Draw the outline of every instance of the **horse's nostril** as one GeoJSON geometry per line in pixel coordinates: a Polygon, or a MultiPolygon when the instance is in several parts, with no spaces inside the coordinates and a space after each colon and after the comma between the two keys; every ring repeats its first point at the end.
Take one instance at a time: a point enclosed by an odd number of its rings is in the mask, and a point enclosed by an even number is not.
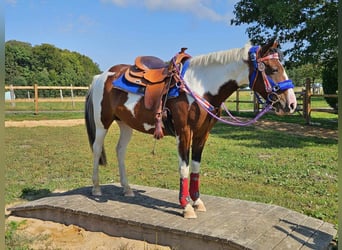
{"type": "Polygon", "coordinates": [[[296,108],[296,103],[291,103],[289,106],[290,110],[293,112],[296,108]]]}

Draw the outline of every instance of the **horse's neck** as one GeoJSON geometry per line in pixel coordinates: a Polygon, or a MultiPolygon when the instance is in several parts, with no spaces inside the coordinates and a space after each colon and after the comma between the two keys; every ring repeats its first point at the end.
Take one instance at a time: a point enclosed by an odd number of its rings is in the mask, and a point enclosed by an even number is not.
{"type": "Polygon", "coordinates": [[[209,65],[194,65],[190,67],[186,72],[184,79],[188,85],[193,91],[202,96],[206,93],[210,93],[212,96],[217,95],[222,87],[227,84],[233,84],[239,87],[244,84],[248,84],[248,65],[242,60],[238,60],[236,61],[232,61],[226,64],[221,64],[217,63],[209,65]]]}

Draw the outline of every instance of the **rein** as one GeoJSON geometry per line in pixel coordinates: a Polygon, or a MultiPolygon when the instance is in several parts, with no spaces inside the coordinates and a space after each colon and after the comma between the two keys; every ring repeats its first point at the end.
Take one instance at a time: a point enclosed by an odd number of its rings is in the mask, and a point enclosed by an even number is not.
{"type": "Polygon", "coordinates": [[[261,117],[266,113],[272,109],[272,104],[278,101],[278,99],[268,102],[265,106],[262,111],[257,114],[256,117],[248,121],[242,121],[233,116],[229,111],[226,106],[222,102],[221,106],[233,121],[230,121],[222,118],[213,112],[217,109],[212,105],[205,99],[190,89],[189,85],[185,81],[183,77],[187,68],[188,68],[190,61],[191,60],[187,60],[182,67],[181,72],[176,63],[176,55],[172,60],[175,69],[180,81],[177,87],[181,89],[193,97],[198,104],[210,115],[214,118],[221,122],[225,124],[236,126],[248,126],[254,123],[261,117]]]}

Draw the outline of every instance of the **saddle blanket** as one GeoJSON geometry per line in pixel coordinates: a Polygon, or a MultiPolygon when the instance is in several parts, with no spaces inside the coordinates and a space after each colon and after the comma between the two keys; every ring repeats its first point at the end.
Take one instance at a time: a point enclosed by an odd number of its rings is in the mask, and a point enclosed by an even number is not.
{"type": "MultiPolygon", "coordinates": [[[[113,87],[127,92],[143,96],[145,95],[145,87],[140,85],[135,84],[130,82],[125,79],[124,74],[117,79],[113,81],[113,87]]],[[[169,97],[167,98],[174,98],[179,96],[179,88],[176,86],[175,86],[171,88],[170,89],[167,96],[169,97]]]]}
{"type": "MultiPolygon", "coordinates": [[[[113,87],[127,92],[144,96],[145,92],[145,87],[143,86],[132,83],[126,80],[124,76],[126,74],[122,74],[119,78],[113,81],[113,87]]],[[[168,98],[174,98],[179,96],[179,87],[175,86],[169,89],[168,95],[167,93],[168,98]]],[[[187,60],[184,64],[180,72],[182,77],[183,77],[189,65],[190,60],[187,60]]]]}

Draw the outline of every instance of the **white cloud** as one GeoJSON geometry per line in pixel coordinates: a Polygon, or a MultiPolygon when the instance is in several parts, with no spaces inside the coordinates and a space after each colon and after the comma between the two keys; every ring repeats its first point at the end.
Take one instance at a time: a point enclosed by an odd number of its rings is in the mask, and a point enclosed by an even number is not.
{"type": "Polygon", "coordinates": [[[100,0],[103,2],[108,3],[112,3],[119,6],[124,7],[130,6],[134,5],[143,6],[151,10],[164,10],[184,12],[190,13],[195,16],[201,19],[208,19],[214,21],[227,21],[227,15],[222,15],[216,12],[210,5],[211,1],[207,0],[167,0],[169,1],[161,0],[100,0]]]}
{"type": "Polygon", "coordinates": [[[6,3],[14,6],[15,5],[17,4],[17,0],[5,0],[5,4],[6,3]]]}
{"type": "Polygon", "coordinates": [[[85,15],[73,16],[75,15],[69,14],[66,18],[61,20],[61,24],[59,30],[60,32],[65,33],[70,33],[74,32],[81,33],[86,33],[93,29],[96,25],[96,22],[91,18],[85,15]]]}

